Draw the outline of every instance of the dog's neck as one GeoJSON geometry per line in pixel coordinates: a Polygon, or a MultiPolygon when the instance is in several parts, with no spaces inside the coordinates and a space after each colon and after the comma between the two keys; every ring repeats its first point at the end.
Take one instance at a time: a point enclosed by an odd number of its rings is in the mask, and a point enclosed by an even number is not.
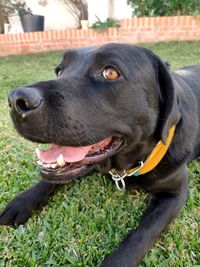
{"type": "MultiPolygon", "coordinates": [[[[133,173],[137,172],[136,176],[137,175],[139,175],[144,174],[154,169],[160,162],[163,158],[167,152],[170,145],[173,139],[176,126],[174,126],[176,125],[172,126],[168,132],[168,135],[165,143],[163,143],[161,139],[153,148],[148,144],[148,146],[141,146],[139,150],[135,149],[133,154],[133,151],[129,152],[127,156],[127,163],[132,165],[131,167],[129,166],[124,167],[123,170],[128,173],[133,173]],[[138,164],[136,163],[140,162],[140,169],[136,168],[138,164]],[[151,148],[151,152],[146,152],[149,151],[151,148]]],[[[113,172],[117,172],[117,168],[113,168],[113,172]]]]}
{"type": "Polygon", "coordinates": [[[149,155],[152,151],[154,147],[155,147],[157,142],[154,140],[147,141],[141,144],[136,145],[134,148],[130,148],[126,150],[129,150],[123,153],[120,153],[113,158],[112,161],[112,168],[114,168],[120,170],[127,170],[133,168],[137,162],[144,161],[149,155]]]}

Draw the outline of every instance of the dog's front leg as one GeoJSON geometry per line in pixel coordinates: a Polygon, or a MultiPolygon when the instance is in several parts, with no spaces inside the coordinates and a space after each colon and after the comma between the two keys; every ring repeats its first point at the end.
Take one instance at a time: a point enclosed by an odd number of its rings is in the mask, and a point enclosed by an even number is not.
{"type": "Polygon", "coordinates": [[[51,184],[43,180],[34,186],[23,192],[18,196],[16,197],[9,203],[8,204],[0,215],[0,225],[11,225],[15,227],[19,226],[20,224],[24,224],[32,215],[32,211],[36,209],[40,208],[45,205],[46,202],[49,197],[55,190],[58,186],[58,185],[51,184]]]}
{"type": "Polygon", "coordinates": [[[148,251],[154,242],[159,236],[164,229],[172,220],[176,216],[178,212],[186,201],[188,194],[188,187],[186,179],[185,180],[181,187],[177,192],[169,193],[165,192],[165,193],[162,192],[152,195],[147,208],[145,212],[137,229],[130,232],[117,249],[113,253],[106,257],[100,266],[103,267],[134,267],[138,266],[140,262],[148,251]]]}

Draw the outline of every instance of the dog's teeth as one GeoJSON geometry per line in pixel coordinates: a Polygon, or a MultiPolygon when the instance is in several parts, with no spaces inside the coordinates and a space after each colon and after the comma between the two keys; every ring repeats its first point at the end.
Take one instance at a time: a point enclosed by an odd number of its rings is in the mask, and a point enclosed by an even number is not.
{"type": "Polygon", "coordinates": [[[51,168],[54,169],[57,167],[57,163],[53,163],[55,164],[51,164],[51,168]]]}
{"type": "Polygon", "coordinates": [[[59,165],[56,163],[46,163],[39,160],[38,162],[37,160],[37,164],[40,166],[44,167],[45,168],[49,168],[50,170],[50,168],[54,169],[59,165]]]}
{"type": "Polygon", "coordinates": [[[40,160],[36,162],[38,163],[37,164],[41,166],[43,166],[43,164],[40,160]]]}
{"type": "Polygon", "coordinates": [[[40,160],[40,151],[37,147],[35,151],[37,156],[40,160]]]}
{"type": "Polygon", "coordinates": [[[63,156],[61,153],[57,159],[57,163],[59,167],[63,167],[65,165],[65,161],[63,156]]]}

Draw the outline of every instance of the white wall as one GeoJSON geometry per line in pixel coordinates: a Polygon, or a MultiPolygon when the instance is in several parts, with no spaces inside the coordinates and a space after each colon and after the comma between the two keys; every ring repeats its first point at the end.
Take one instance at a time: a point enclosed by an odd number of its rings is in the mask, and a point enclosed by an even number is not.
{"type": "MultiPolygon", "coordinates": [[[[26,0],[27,5],[31,8],[34,14],[43,15],[45,16],[45,29],[57,29],[76,28],[77,26],[76,22],[74,18],[67,9],[65,4],[63,0],[26,0]]],[[[108,17],[112,17],[118,19],[127,18],[131,18],[132,11],[130,6],[127,5],[127,0],[86,0],[88,3],[89,25],[91,25],[97,20],[96,15],[98,16],[101,21],[105,21],[108,17]]]]}
{"type": "Polygon", "coordinates": [[[26,0],[27,5],[32,9],[33,14],[40,15],[44,15],[45,17],[45,30],[52,29],[61,29],[72,28],[76,28],[76,22],[72,15],[69,12],[66,7],[63,0],[26,0]]]}
{"type": "MultiPolygon", "coordinates": [[[[63,0],[26,0],[27,6],[31,8],[33,14],[40,15],[45,15],[45,30],[53,29],[57,29],[76,28],[77,24],[74,18],[67,9],[66,5],[63,0]]],[[[117,18],[115,19],[130,18],[131,16],[131,8],[127,4],[127,0],[86,0],[88,3],[89,25],[91,26],[97,20],[96,15],[98,16],[101,21],[105,21],[108,17],[117,18]]],[[[13,23],[13,28],[11,32],[22,32],[21,24],[13,23]]]]}
{"type": "Polygon", "coordinates": [[[118,19],[129,18],[133,17],[132,16],[132,9],[130,5],[127,5],[127,0],[113,0],[114,2],[114,17],[118,19]]]}

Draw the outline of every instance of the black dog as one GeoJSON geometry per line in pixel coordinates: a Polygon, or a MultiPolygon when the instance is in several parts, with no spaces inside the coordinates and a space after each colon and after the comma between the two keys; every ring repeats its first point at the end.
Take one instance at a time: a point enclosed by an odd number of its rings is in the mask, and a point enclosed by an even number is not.
{"type": "Polygon", "coordinates": [[[142,189],[149,193],[149,203],[137,229],[130,232],[115,251],[104,259],[101,266],[114,267],[130,267],[137,266],[159,235],[178,213],[188,197],[187,163],[200,154],[200,66],[185,67],[174,73],[155,55],[149,49],[123,44],[108,44],[101,47],[94,47],[67,51],[64,55],[62,62],[56,69],[57,80],[43,81],[26,87],[18,88],[9,95],[9,102],[12,118],[16,129],[24,137],[35,142],[53,144],[47,151],[37,150],[41,172],[43,180],[10,202],[0,216],[0,224],[17,226],[26,222],[31,215],[32,210],[44,205],[49,196],[58,185],[95,170],[105,174],[111,170],[112,177],[119,189],[130,188],[142,189]]]}

